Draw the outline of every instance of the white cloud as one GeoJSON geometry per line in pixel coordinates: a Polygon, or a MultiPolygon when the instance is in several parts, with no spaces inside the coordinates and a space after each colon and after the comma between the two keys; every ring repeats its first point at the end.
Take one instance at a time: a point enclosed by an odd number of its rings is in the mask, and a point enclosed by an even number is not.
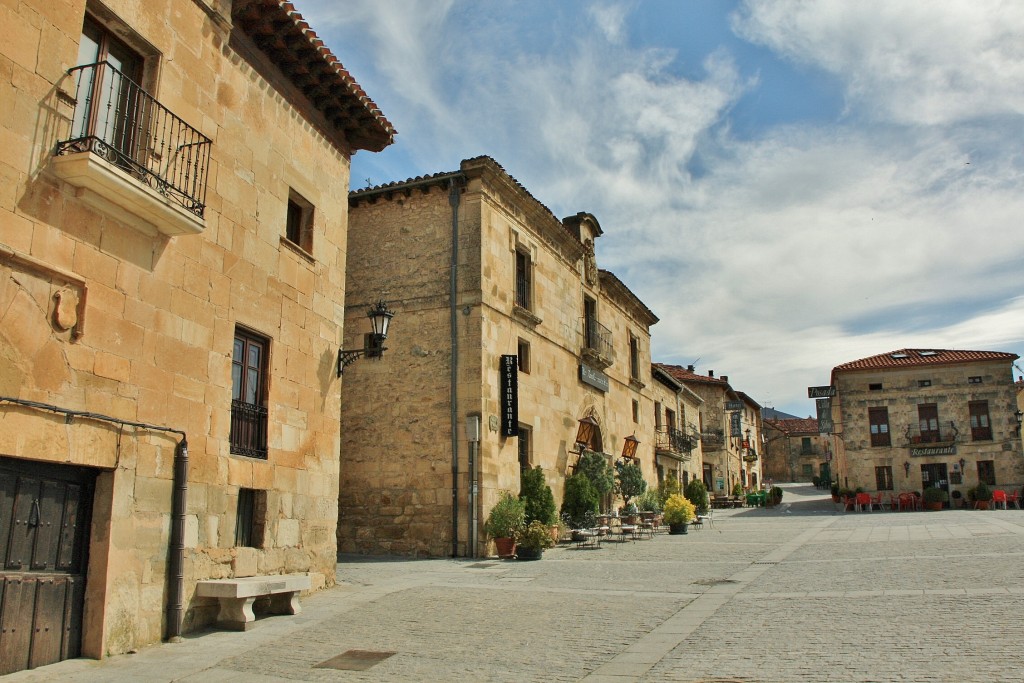
{"type": "MultiPolygon", "coordinates": [[[[856,115],[834,125],[777,126],[742,141],[730,135],[729,111],[745,94],[759,87],[724,47],[707,55],[699,78],[683,78],[674,71],[676,54],[664,46],[629,46],[623,41],[630,17],[619,3],[594,6],[572,17],[571,29],[549,27],[561,40],[537,39],[539,4],[488,12],[460,3],[353,2],[343,12],[332,3],[307,0],[327,22],[368,38],[376,91],[355,74],[402,133],[396,147],[422,165],[409,174],[376,179],[381,182],[457,168],[458,160],[484,153],[495,158],[559,216],[589,210],[606,230],[598,245],[599,264],[617,273],[662,319],[653,331],[656,359],[717,370],[757,400],[780,407],[807,405],[805,386],[825,383],[833,365],[903,347],[952,347],[1024,352],[1024,230],[1024,159],[1008,141],[1020,139],[1024,95],[1021,68],[1021,9],[989,2],[750,2],[736,23],[743,35],[801,63],[821,66],[846,84],[851,107],[877,115],[869,127],[856,115]]],[[[345,61],[345,44],[324,36],[345,61]]]]}
{"type": "Polygon", "coordinates": [[[766,46],[795,61],[823,68],[844,80],[851,103],[884,119],[908,123],[941,124],[960,120],[1024,112],[1024,3],[1001,0],[944,0],[940,2],[918,2],[910,0],[815,0],[747,0],[733,21],[737,31],[749,40],[766,46]]]}

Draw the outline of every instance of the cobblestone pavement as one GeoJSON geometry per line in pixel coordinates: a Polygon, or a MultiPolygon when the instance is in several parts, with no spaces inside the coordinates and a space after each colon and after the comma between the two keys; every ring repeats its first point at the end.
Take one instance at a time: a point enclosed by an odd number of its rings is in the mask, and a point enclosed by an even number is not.
{"type": "Polygon", "coordinates": [[[564,546],[546,552],[541,562],[482,560],[396,560],[345,557],[338,567],[338,587],[305,598],[302,615],[267,617],[248,633],[213,631],[190,635],[182,643],[153,646],[138,653],[98,661],[74,660],[9,676],[9,681],[163,681],[263,683],[269,681],[683,681],[711,683],[776,681],[1020,681],[1024,667],[1019,617],[1024,609],[1024,511],[881,513],[837,513],[829,499],[810,487],[788,486],[781,509],[717,511],[715,524],[689,533],[586,549],[564,546]],[[363,671],[316,667],[349,650],[395,653],[363,671]]]}

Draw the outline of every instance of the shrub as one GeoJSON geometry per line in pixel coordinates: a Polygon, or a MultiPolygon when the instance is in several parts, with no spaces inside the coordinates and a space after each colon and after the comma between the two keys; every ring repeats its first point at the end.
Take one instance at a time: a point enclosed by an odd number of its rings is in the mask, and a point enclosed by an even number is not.
{"type": "Polygon", "coordinates": [[[646,490],[647,485],[639,465],[631,461],[618,461],[616,465],[618,479],[617,486],[618,492],[622,495],[625,505],[628,507],[632,498],[640,495],[646,490]]]}
{"type": "Polygon", "coordinates": [[[551,535],[550,526],[538,520],[535,520],[519,531],[515,536],[517,545],[530,550],[535,550],[552,547],[554,543],[551,535]]]}
{"type": "Polygon", "coordinates": [[[661,509],[670,495],[682,493],[682,488],[680,482],[673,472],[669,472],[659,485],[657,492],[661,509]]]}
{"type": "Polygon", "coordinates": [[[657,490],[649,488],[636,499],[637,506],[641,511],[654,512],[660,512],[663,505],[657,490]]]}
{"type": "Polygon", "coordinates": [[[594,515],[599,511],[599,495],[592,485],[588,477],[582,473],[578,473],[566,478],[563,500],[561,510],[563,517],[572,528],[581,528],[586,526],[587,517],[594,515]]]}
{"type": "Polygon", "coordinates": [[[612,492],[614,485],[614,473],[606,458],[603,454],[592,451],[585,451],[581,456],[577,464],[576,471],[577,475],[581,474],[586,477],[597,494],[598,500],[612,492]]]}
{"type": "Polygon", "coordinates": [[[491,510],[485,523],[484,531],[492,538],[500,538],[513,537],[525,527],[525,505],[509,491],[502,491],[499,500],[491,510]]]}
{"type": "Polygon", "coordinates": [[[519,497],[525,504],[525,523],[529,524],[534,521],[538,521],[550,526],[556,522],[556,509],[552,491],[548,485],[541,466],[523,470],[521,480],[521,488],[519,497]]]}
{"type": "Polygon", "coordinates": [[[924,489],[923,496],[924,503],[946,503],[949,499],[949,494],[943,489],[934,487],[931,487],[924,489]]]}
{"type": "Polygon", "coordinates": [[[741,496],[743,492],[743,488],[741,482],[736,482],[733,486],[732,490],[732,494],[735,498],[741,496]]]}
{"type": "Polygon", "coordinates": [[[838,482],[832,482],[830,486],[831,496],[840,496],[840,487],[838,482]]]}
{"type": "Polygon", "coordinates": [[[992,493],[988,486],[984,482],[980,482],[974,489],[974,497],[976,501],[991,501],[992,497],[992,493]]]}
{"type": "Polygon", "coordinates": [[[665,504],[664,513],[664,519],[667,524],[678,524],[691,522],[696,517],[695,507],[689,500],[680,494],[674,494],[668,498],[665,504]]]}
{"type": "Polygon", "coordinates": [[[772,486],[769,492],[769,498],[772,502],[773,505],[777,505],[781,502],[783,495],[783,491],[780,487],[776,486],[772,486]]]}
{"type": "Polygon", "coordinates": [[[696,508],[700,514],[706,514],[708,511],[708,496],[706,487],[703,481],[699,479],[693,479],[685,486],[685,496],[696,508]]]}

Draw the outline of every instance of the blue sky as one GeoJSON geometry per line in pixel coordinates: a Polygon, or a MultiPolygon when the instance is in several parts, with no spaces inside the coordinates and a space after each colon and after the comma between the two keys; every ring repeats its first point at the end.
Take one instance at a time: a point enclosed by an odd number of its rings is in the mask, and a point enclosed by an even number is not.
{"type": "Polygon", "coordinates": [[[295,0],[299,10],[400,132],[394,145],[380,154],[358,153],[353,159],[353,188],[457,169],[461,159],[491,155],[559,217],[587,211],[598,217],[606,233],[597,243],[598,265],[613,271],[662,319],[652,330],[655,360],[714,370],[764,405],[802,416],[814,412],[805,387],[825,383],[836,364],[905,347],[993,350],[1024,354],[1024,22],[1024,3],[992,0],[815,0],[637,0],[630,2],[447,0],[295,0]]]}

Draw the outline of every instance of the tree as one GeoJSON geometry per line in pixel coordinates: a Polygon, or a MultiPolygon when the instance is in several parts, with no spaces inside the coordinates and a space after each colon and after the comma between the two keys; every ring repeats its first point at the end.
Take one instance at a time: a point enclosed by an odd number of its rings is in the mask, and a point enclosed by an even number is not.
{"type": "Polygon", "coordinates": [[[663,508],[669,496],[682,493],[682,488],[679,481],[674,472],[669,471],[659,485],[658,490],[658,497],[663,508]]]}
{"type": "Polygon", "coordinates": [[[581,528],[586,526],[585,520],[588,515],[595,515],[599,510],[599,495],[590,482],[589,478],[581,473],[577,473],[565,479],[565,488],[561,510],[563,517],[567,518],[567,523],[574,528],[581,528]]]}
{"type": "Polygon", "coordinates": [[[646,490],[647,485],[639,465],[631,461],[620,460],[616,463],[616,467],[618,478],[618,491],[622,496],[624,501],[624,505],[628,506],[632,498],[641,494],[646,490]]]}
{"type": "Polygon", "coordinates": [[[614,487],[614,474],[604,455],[594,451],[584,451],[579,460],[575,472],[587,477],[591,485],[597,493],[599,499],[610,493],[614,487]]]}
{"type": "Polygon", "coordinates": [[[546,482],[543,470],[540,466],[522,471],[521,482],[521,489],[519,497],[525,504],[525,523],[528,525],[535,520],[549,526],[555,523],[555,504],[552,491],[546,482]]]}
{"type": "Polygon", "coordinates": [[[694,478],[686,486],[684,496],[696,507],[699,514],[706,514],[708,505],[707,489],[702,480],[694,478]]]}

